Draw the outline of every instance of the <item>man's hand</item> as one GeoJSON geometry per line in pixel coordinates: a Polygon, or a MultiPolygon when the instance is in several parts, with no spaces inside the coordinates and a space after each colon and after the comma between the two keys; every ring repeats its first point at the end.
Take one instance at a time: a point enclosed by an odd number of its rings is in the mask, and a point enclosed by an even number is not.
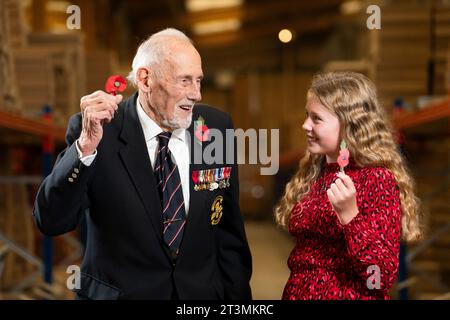
{"type": "Polygon", "coordinates": [[[349,176],[344,173],[340,172],[337,174],[338,178],[330,187],[327,191],[327,194],[335,212],[336,212],[339,220],[342,224],[346,224],[350,222],[358,213],[358,209],[356,201],[356,190],[352,180],[349,176]]]}
{"type": "Polygon", "coordinates": [[[79,147],[83,157],[89,155],[93,154],[101,140],[103,135],[103,124],[111,122],[114,116],[119,104],[123,99],[122,95],[115,96],[108,94],[100,90],[89,95],[83,96],[80,101],[80,105],[82,116],[82,130],[78,142],[79,147]]]}

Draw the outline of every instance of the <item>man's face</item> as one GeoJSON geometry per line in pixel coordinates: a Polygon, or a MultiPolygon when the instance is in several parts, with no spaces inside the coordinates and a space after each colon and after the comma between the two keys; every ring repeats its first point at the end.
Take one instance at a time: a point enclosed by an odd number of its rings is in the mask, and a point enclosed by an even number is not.
{"type": "Polygon", "coordinates": [[[153,74],[152,80],[151,91],[149,97],[149,103],[155,114],[156,122],[162,127],[170,130],[174,130],[180,128],[188,128],[192,120],[192,112],[194,104],[201,100],[200,86],[203,75],[201,64],[201,57],[194,47],[189,44],[179,43],[173,45],[169,51],[170,53],[166,59],[159,66],[159,72],[153,74]]]}

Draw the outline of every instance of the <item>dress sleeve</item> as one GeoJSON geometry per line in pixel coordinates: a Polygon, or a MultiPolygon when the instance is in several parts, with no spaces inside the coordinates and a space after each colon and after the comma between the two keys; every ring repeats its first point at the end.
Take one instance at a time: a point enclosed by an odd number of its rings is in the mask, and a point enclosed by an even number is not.
{"type": "Polygon", "coordinates": [[[358,196],[361,199],[358,201],[359,211],[358,215],[351,221],[343,227],[347,247],[346,250],[349,257],[350,268],[355,271],[364,279],[368,279],[373,274],[374,270],[379,270],[380,274],[380,289],[389,290],[395,281],[398,271],[400,240],[401,216],[401,209],[399,191],[394,176],[387,169],[381,168],[373,168],[368,174],[358,196]]]}

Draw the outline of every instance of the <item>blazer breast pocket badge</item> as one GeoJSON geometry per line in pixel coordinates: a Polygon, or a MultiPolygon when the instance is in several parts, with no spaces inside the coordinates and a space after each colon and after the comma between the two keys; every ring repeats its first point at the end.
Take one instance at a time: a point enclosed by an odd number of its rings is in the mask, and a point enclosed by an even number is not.
{"type": "Polygon", "coordinates": [[[223,211],[223,197],[221,196],[219,196],[215,198],[211,206],[211,225],[217,225],[220,221],[222,217],[223,211]]]}
{"type": "Polygon", "coordinates": [[[230,181],[231,171],[232,167],[222,167],[218,168],[201,170],[192,171],[192,178],[194,185],[194,190],[197,191],[206,190],[213,191],[219,188],[222,189],[230,186],[230,181]]]}

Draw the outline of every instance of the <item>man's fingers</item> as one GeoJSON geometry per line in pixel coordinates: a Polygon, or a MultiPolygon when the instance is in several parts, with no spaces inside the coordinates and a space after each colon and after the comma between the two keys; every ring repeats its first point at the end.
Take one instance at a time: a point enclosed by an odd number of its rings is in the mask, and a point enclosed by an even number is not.
{"type": "Polygon", "coordinates": [[[112,120],[113,116],[109,110],[97,111],[95,111],[88,109],[87,110],[85,113],[86,118],[88,123],[92,123],[92,122],[96,123],[100,123],[101,120],[107,120],[107,122],[110,122],[112,120]]]}
{"type": "Polygon", "coordinates": [[[110,110],[98,111],[90,111],[88,110],[85,115],[86,120],[83,125],[88,131],[91,127],[98,125],[103,125],[103,123],[110,123],[114,117],[114,112],[108,111],[110,110]]]}
{"type": "Polygon", "coordinates": [[[88,95],[83,96],[80,100],[80,103],[97,98],[101,96],[102,92],[101,90],[98,90],[88,95]]]}
{"type": "Polygon", "coordinates": [[[95,113],[94,116],[95,119],[100,120],[106,120],[106,122],[110,122],[111,121],[113,117],[110,112],[111,111],[105,110],[104,111],[100,111],[95,113]]]}
{"type": "Polygon", "coordinates": [[[91,112],[89,113],[95,112],[108,111],[114,118],[114,113],[117,109],[117,105],[112,105],[104,103],[101,103],[94,106],[90,105],[86,107],[83,111],[83,115],[87,114],[85,113],[87,112],[91,112]]]}
{"type": "Polygon", "coordinates": [[[86,107],[91,106],[108,105],[116,109],[117,109],[117,104],[121,102],[123,98],[121,95],[117,96],[114,96],[106,93],[100,90],[97,91],[87,96],[83,96],[80,101],[80,107],[83,111],[86,107]]]}
{"type": "Polygon", "coordinates": [[[107,98],[108,99],[101,97],[97,97],[87,98],[82,101],[81,100],[80,106],[81,110],[83,110],[87,107],[94,107],[102,109],[100,108],[107,106],[117,109],[118,105],[117,107],[116,99],[112,98],[112,96],[111,96],[107,98]]]}

